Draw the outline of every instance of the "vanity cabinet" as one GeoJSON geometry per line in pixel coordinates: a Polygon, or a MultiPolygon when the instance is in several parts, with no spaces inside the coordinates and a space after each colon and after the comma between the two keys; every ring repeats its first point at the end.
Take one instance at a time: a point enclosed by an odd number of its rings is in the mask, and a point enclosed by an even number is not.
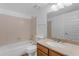
{"type": "Polygon", "coordinates": [[[37,44],[37,56],[64,56],[64,54],[62,54],[56,51],[50,49],[38,43],[37,44]]]}
{"type": "Polygon", "coordinates": [[[40,56],[49,56],[43,52],[42,51],[37,49],[37,55],[40,56]]]}
{"type": "Polygon", "coordinates": [[[64,55],[57,52],[53,50],[49,50],[49,56],[64,56],[64,55]]]}
{"type": "Polygon", "coordinates": [[[37,44],[37,55],[40,56],[48,56],[48,48],[44,47],[43,45],[37,44]]]}

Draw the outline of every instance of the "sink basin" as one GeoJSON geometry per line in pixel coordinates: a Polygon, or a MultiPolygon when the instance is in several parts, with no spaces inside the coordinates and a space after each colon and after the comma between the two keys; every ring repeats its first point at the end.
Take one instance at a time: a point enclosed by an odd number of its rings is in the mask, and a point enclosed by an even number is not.
{"type": "Polygon", "coordinates": [[[66,46],[62,43],[55,42],[49,41],[45,43],[50,46],[55,47],[65,48],[66,46]]]}

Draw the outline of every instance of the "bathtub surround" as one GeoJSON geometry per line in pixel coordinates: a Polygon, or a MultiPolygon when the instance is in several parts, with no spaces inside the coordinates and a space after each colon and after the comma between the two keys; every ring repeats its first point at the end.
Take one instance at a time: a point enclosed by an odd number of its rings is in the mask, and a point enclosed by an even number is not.
{"type": "Polygon", "coordinates": [[[20,43],[20,41],[31,40],[32,38],[33,33],[32,35],[32,29],[34,29],[30,26],[32,25],[31,22],[32,19],[26,19],[12,16],[0,14],[0,45],[6,45],[4,44],[14,43],[19,41],[20,43]]]}

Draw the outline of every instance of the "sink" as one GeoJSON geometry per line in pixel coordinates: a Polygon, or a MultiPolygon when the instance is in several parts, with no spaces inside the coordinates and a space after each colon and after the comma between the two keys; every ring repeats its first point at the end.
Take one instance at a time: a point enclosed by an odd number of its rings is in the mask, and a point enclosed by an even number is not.
{"type": "Polygon", "coordinates": [[[65,48],[66,46],[62,43],[60,43],[52,41],[48,41],[47,43],[46,41],[46,44],[52,47],[54,47],[65,48]]]}

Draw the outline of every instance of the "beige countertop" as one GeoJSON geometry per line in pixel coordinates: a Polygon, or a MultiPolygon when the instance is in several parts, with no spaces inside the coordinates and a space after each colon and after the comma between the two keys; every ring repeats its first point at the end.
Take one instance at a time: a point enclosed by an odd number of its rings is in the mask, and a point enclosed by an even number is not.
{"type": "Polygon", "coordinates": [[[79,45],[77,45],[69,43],[58,43],[51,39],[44,39],[46,40],[36,41],[39,43],[50,49],[54,50],[65,55],[70,56],[79,56],[79,45]],[[49,43],[53,42],[52,43],[52,44],[49,43]],[[47,44],[48,43],[50,44],[47,44]],[[55,45],[55,43],[56,43],[56,44],[55,45]]]}

